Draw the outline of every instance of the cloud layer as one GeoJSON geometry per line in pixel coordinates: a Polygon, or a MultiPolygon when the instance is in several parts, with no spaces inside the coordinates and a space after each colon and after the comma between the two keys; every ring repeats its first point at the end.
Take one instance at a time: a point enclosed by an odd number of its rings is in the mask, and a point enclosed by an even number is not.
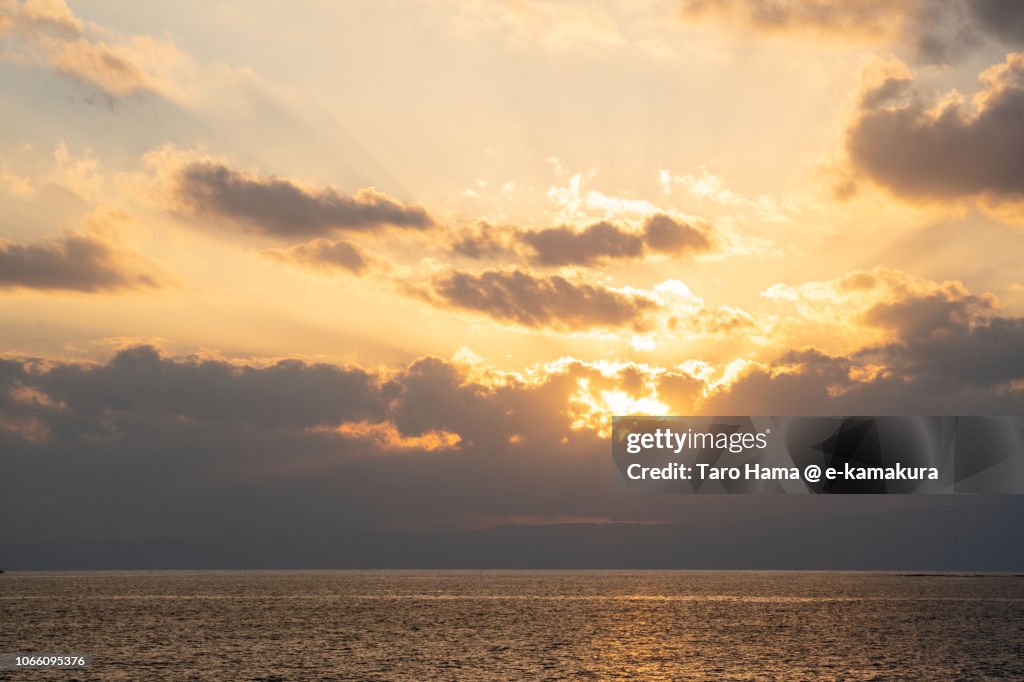
{"type": "MultiPolygon", "coordinates": [[[[642,365],[604,366],[564,360],[528,377],[513,374],[473,375],[479,370],[430,357],[385,372],[285,360],[265,366],[166,356],[150,347],[136,347],[95,365],[0,358],[0,465],[7,474],[8,492],[0,498],[0,549],[13,567],[209,567],[228,556],[233,566],[531,566],[572,565],[780,567],[786,556],[775,540],[758,545],[755,538],[766,533],[790,537],[808,515],[811,501],[780,498],[717,499],[655,496],[623,498],[610,493],[606,442],[585,417],[600,397],[657,390],[674,410],[700,393],[701,380],[682,371],[658,371],[642,365]],[[650,552],[677,535],[686,528],[684,548],[705,547],[704,554],[650,552]],[[722,547],[721,534],[752,540],[758,551],[733,553],[722,547]],[[616,550],[594,553],[585,539],[595,535],[616,550]],[[717,518],[712,527],[691,524],[694,514],[717,518]],[[537,550],[537,541],[567,546],[571,551],[537,550]],[[617,563],[609,560],[635,546],[638,552],[617,563]],[[466,527],[496,536],[459,535],[466,527]],[[44,482],[50,495],[37,494],[44,482]]],[[[976,397],[934,386],[915,392],[884,376],[849,387],[849,360],[805,351],[781,359],[800,369],[753,371],[704,402],[701,410],[736,413],[826,413],[859,408],[863,414],[940,407],[971,411],[976,397]]],[[[878,563],[860,565],[853,554],[825,564],[813,560],[818,534],[792,547],[801,560],[783,567],[907,568],[891,562],[927,555],[926,565],[962,568],[962,547],[949,556],[915,543],[921,533],[939,532],[948,547],[948,520],[935,514],[947,501],[924,498],[911,508],[837,497],[810,514],[834,536],[849,515],[851,538],[863,538],[864,519],[879,513],[879,527],[900,526],[893,539],[858,545],[878,563]]],[[[995,528],[990,542],[969,531],[980,552],[971,565],[1006,569],[1005,533],[1019,532],[1019,509],[994,508],[990,501],[971,511],[980,527],[995,528]]],[[[1020,396],[988,392],[990,406],[1010,413],[1021,408],[1020,396]]],[[[974,336],[960,327],[949,339],[974,336]]],[[[956,519],[967,513],[959,500],[956,519]]],[[[992,322],[982,336],[1003,324],[992,322]]]]}

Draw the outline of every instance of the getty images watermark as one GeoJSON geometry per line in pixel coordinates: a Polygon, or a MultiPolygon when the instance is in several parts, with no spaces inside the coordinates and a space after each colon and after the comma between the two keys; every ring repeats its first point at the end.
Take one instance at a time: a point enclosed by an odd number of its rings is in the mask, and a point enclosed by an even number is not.
{"type": "Polygon", "coordinates": [[[614,417],[612,439],[614,491],[629,493],[840,493],[931,494],[954,493],[1024,493],[1024,418],[1018,417],[614,417]]]}

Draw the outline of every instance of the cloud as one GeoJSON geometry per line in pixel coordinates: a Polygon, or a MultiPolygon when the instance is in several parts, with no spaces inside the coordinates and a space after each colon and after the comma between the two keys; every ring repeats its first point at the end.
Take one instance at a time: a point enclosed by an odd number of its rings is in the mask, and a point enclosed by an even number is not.
{"type": "MultiPolygon", "coordinates": [[[[652,386],[685,402],[701,385],[692,372],[632,364],[560,362],[522,374],[487,371],[494,379],[476,379],[469,368],[436,358],[421,358],[406,366],[377,371],[289,360],[263,365],[164,356],[149,346],[124,350],[101,364],[0,358],[0,467],[6,474],[0,526],[0,551],[20,568],[447,566],[653,566],[821,567],[812,563],[786,564],[787,556],[813,556],[812,541],[777,547],[779,535],[818,538],[818,528],[800,525],[808,518],[807,498],[650,496],[626,499],[610,494],[607,442],[587,419],[589,408],[606,414],[616,406],[640,403],[652,386]],[[467,518],[487,518],[488,533],[454,534],[467,518]],[[686,551],[652,552],[686,531],[686,551]],[[741,539],[742,553],[723,548],[722,536],[741,539]],[[511,525],[522,519],[563,520],[560,524],[511,525]],[[713,529],[690,523],[696,517],[716,519],[713,529]],[[413,527],[422,532],[400,534],[393,529],[413,527]]],[[[951,501],[935,498],[878,511],[878,500],[838,496],[813,514],[817,522],[862,544],[829,568],[850,568],[862,554],[873,557],[867,568],[906,568],[927,552],[928,566],[962,568],[963,546],[936,554],[913,538],[941,536],[964,522],[964,504],[977,503],[963,538],[997,558],[983,567],[1008,571],[1004,539],[1019,534],[1020,507],[956,499],[956,515],[934,516],[951,501]],[[864,518],[881,528],[897,527],[885,543],[864,542],[864,518]],[[985,542],[972,530],[1002,523],[985,542]]],[[[822,391],[779,390],[782,378],[750,373],[727,394],[731,407],[759,395],[748,413],[827,412],[852,404],[822,391]],[[752,391],[758,379],[772,390],[752,391]]],[[[810,387],[843,375],[842,361],[803,353],[804,373],[791,376],[810,387]]],[[[1004,396],[1001,409],[1011,411],[1020,404],[1004,396]]],[[[876,414],[890,404],[882,401],[864,413],[876,414]]]]}
{"type": "Polygon", "coordinates": [[[648,218],[645,222],[642,235],[630,232],[604,221],[590,225],[580,232],[563,227],[520,233],[517,238],[532,250],[532,260],[537,264],[550,266],[573,265],[588,265],[605,260],[630,260],[642,258],[646,252],[652,252],[677,255],[710,251],[712,245],[706,231],[676,220],[666,214],[658,214],[648,218]]]}
{"type": "MultiPolygon", "coordinates": [[[[667,227],[678,234],[687,234],[686,243],[679,243],[679,252],[714,251],[736,253],[763,254],[773,250],[770,242],[738,231],[733,225],[737,219],[746,220],[753,218],[763,221],[782,222],[799,211],[791,200],[780,203],[766,194],[753,199],[742,196],[725,187],[721,180],[702,167],[700,175],[676,176],[666,169],[659,170],[658,180],[663,192],[671,195],[674,185],[683,185],[694,198],[707,200],[728,207],[732,215],[724,216],[722,221],[713,226],[698,218],[686,215],[670,207],[660,206],[647,199],[625,196],[608,195],[594,189],[589,189],[585,186],[597,173],[593,170],[568,177],[564,186],[550,186],[546,195],[558,208],[553,217],[573,232],[582,232],[577,226],[606,222],[616,226],[619,231],[632,234],[637,230],[622,228],[623,223],[629,226],[640,224],[647,235],[646,246],[653,247],[650,237],[666,236],[667,227]],[[667,220],[689,229],[666,225],[667,220]],[[652,220],[663,225],[649,226],[652,220]],[[657,232],[661,226],[660,234],[651,234],[652,229],[657,232]],[[704,248],[704,240],[711,242],[704,248]]],[[[514,233],[506,236],[505,241],[509,243],[520,242],[519,235],[528,231],[524,228],[504,228],[514,233]]],[[[557,158],[548,159],[561,177],[565,174],[557,158]]],[[[658,245],[667,249],[667,244],[663,241],[658,245]]]]}
{"type": "Polygon", "coordinates": [[[776,284],[763,291],[761,295],[781,308],[771,325],[775,343],[791,347],[795,345],[814,345],[832,354],[852,353],[861,348],[944,332],[950,326],[972,326],[995,314],[1000,304],[992,294],[973,294],[958,280],[937,281],[882,267],[869,270],[854,270],[830,280],[806,282],[798,286],[776,284]]]}
{"type": "Polygon", "coordinates": [[[1024,389],[1014,383],[1024,377],[1024,362],[1017,351],[1024,337],[1024,318],[991,317],[979,323],[947,325],[943,334],[913,335],[846,355],[832,355],[813,349],[787,351],[770,363],[749,363],[735,377],[690,360],[674,368],[608,360],[588,363],[566,358],[517,373],[463,365],[433,357],[420,358],[403,367],[375,369],[309,363],[291,358],[258,365],[190,357],[168,357],[149,345],[124,349],[103,364],[0,358],[0,411],[9,424],[27,427],[0,429],[0,456],[46,447],[88,458],[117,450],[138,458],[156,457],[165,450],[193,466],[203,457],[214,458],[197,469],[213,472],[219,460],[240,468],[236,475],[257,470],[285,472],[291,463],[314,464],[320,453],[333,453],[317,471],[326,471],[383,454],[407,455],[461,453],[461,464],[479,473],[512,459],[564,448],[577,455],[599,445],[611,413],[796,414],[848,414],[971,413],[979,409],[1012,414],[1024,405],[1024,389]],[[892,364],[881,370],[865,371],[866,364],[884,359],[892,364]],[[473,457],[487,456],[483,470],[472,465],[473,457]],[[194,443],[195,447],[176,449],[178,441],[194,443]]]}
{"type": "Polygon", "coordinates": [[[186,164],[177,175],[176,193],[184,209],[200,217],[224,218],[255,232],[286,239],[328,235],[337,231],[371,231],[386,225],[411,229],[426,229],[434,224],[426,210],[416,206],[407,206],[373,189],[364,189],[351,196],[342,194],[331,188],[305,188],[288,179],[272,176],[261,176],[242,173],[218,162],[204,161],[186,164]]]}
{"type": "Polygon", "coordinates": [[[29,178],[9,171],[0,167],[0,189],[8,193],[22,196],[32,194],[34,187],[34,182],[29,178]]]}
{"type": "MultiPolygon", "coordinates": [[[[627,215],[640,216],[656,214],[663,211],[658,206],[646,199],[629,196],[621,196],[609,195],[595,189],[586,189],[585,184],[592,180],[596,174],[596,170],[591,169],[585,173],[576,173],[566,179],[566,185],[551,185],[546,192],[546,197],[559,207],[558,216],[562,221],[574,223],[604,220],[627,215]]],[[[556,156],[547,160],[553,165],[557,174],[561,177],[565,172],[556,156]]]]}
{"type": "Polygon", "coordinates": [[[520,233],[518,239],[532,250],[532,259],[540,265],[557,266],[574,264],[579,265],[590,265],[597,261],[608,259],[637,259],[643,255],[644,245],[642,236],[627,232],[607,222],[598,222],[578,232],[567,227],[551,228],[538,231],[520,233]]]}
{"type": "Polygon", "coordinates": [[[890,344],[866,347],[847,355],[830,355],[814,349],[786,352],[767,365],[751,365],[748,372],[710,395],[700,408],[709,413],[748,414],[783,411],[788,414],[1018,414],[1024,407],[1024,363],[1018,350],[1024,341],[1024,318],[991,317],[979,324],[948,327],[944,333],[901,339],[890,344]]]}
{"type": "Polygon", "coordinates": [[[83,24],[71,11],[63,0],[26,0],[22,2],[6,1],[0,5],[0,17],[5,18],[7,25],[17,25],[23,30],[29,30],[71,36],[80,34],[83,29],[83,24]]]}
{"type": "Polygon", "coordinates": [[[507,256],[513,253],[514,229],[498,227],[485,222],[481,223],[467,231],[463,231],[453,237],[450,249],[452,253],[474,259],[483,259],[507,256]]]}
{"type": "Polygon", "coordinates": [[[684,20],[712,22],[734,29],[738,27],[766,34],[799,35],[830,41],[853,41],[889,45],[899,48],[911,47],[916,57],[933,62],[947,62],[988,43],[1016,46],[1024,44],[1024,7],[1015,0],[865,0],[857,3],[840,0],[682,0],[681,11],[684,20]]]}
{"type": "Polygon", "coordinates": [[[884,34],[903,20],[909,3],[902,0],[867,0],[852,3],[838,0],[685,0],[681,3],[682,15],[689,20],[710,19],[770,32],[804,31],[843,36],[864,36],[884,34]]]}
{"type": "Polygon", "coordinates": [[[569,357],[514,373],[427,356],[400,367],[368,369],[353,365],[341,366],[290,359],[251,364],[199,357],[171,357],[151,345],[122,349],[106,362],[76,362],[0,357],[0,411],[22,421],[34,420],[49,434],[48,443],[111,446],[168,428],[216,435],[215,440],[230,434],[284,435],[297,442],[359,446],[344,450],[350,456],[403,453],[410,454],[456,450],[493,455],[524,447],[562,446],[565,438],[606,429],[612,412],[630,402],[642,406],[656,405],[658,386],[675,384],[670,390],[681,395],[688,376],[682,369],[667,370],[629,362],[582,362],[569,357]]]}
{"type": "Polygon", "coordinates": [[[607,221],[594,223],[580,230],[565,226],[533,230],[510,227],[501,228],[485,224],[456,237],[451,248],[454,253],[477,259],[507,258],[519,252],[530,262],[536,265],[554,267],[570,265],[590,266],[611,261],[639,260],[652,253],[678,256],[708,252],[714,248],[709,229],[697,227],[664,214],[657,214],[646,218],[641,232],[625,229],[607,221]]]}
{"type": "Polygon", "coordinates": [[[107,97],[114,98],[144,94],[156,94],[187,103],[194,98],[192,83],[196,76],[196,66],[190,56],[181,50],[169,38],[140,35],[123,37],[77,18],[63,0],[4,0],[0,5],[0,35],[10,34],[22,49],[20,55],[48,65],[60,73],[107,97]]]}
{"type": "Polygon", "coordinates": [[[626,334],[622,339],[637,350],[652,350],[659,345],[659,338],[673,342],[685,339],[728,336],[742,330],[750,332],[760,328],[753,316],[743,310],[726,305],[709,304],[679,280],[668,279],[647,290],[629,287],[617,288],[601,283],[590,283],[578,273],[547,275],[537,273],[527,268],[493,268],[477,273],[454,269],[443,271],[424,282],[404,282],[405,293],[440,308],[478,313],[499,321],[534,329],[548,329],[558,331],[600,331],[626,334]]]}
{"type": "Polygon", "coordinates": [[[865,322],[890,329],[897,338],[888,344],[861,349],[852,358],[859,363],[882,365],[888,374],[930,390],[962,390],[966,387],[1001,387],[1024,398],[1024,384],[1015,384],[1024,379],[1024,357],[1019,351],[1024,343],[1024,318],[998,315],[998,301],[991,295],[974,296],[962,290],[921,295],[908,295],[894,302],[875,305],[866,313],[865,322]]]}
{"type": "Polygon", "coordinates": [[[201,358],[167,358],[152,346],[140,346],[121,350],[106,364],[60,363],[29,375],[25,381],[63,407],[49,414],[55,420],[53,430],[70,438],[106,433],[116,435],[133,419],[169,422],[180,420],[210,423],[301,429],[367,419],[380,413],[381,405],[377,377],[360,368],[308,363],[287,359],[260,368],[201,358]]]}
{"type": "Polygon", "coordinates": [[[1024,6],[1015,0],[974,0],[967,5],[971,11],[972,15],[985,30],[1008,44],[1024,44],[1024,6]]]}
{"type": "Polygon", "coordinates": [[[674,186],[683,186],[691,196],[697,199],[710,201],[729,208],[752,212],[761,221],[782,222],[787,219],[787,213],[795,212],[795,207],[789,202],[781,204],[770,195],[763,195],[753,198],[743,196],[725,186],[722,179],[709,171],[706,167],[701,166],[698,174],[674,175],[667,169],[661,169],[658,174],[659,184],[665,194],[671,194],[674,186]]]}
{"type": "Polygon", "coordinates": [[[806,319],[829,320],[830,329],[878,330],[878,335],[859,335],[860,341],[840,350],[823,350],[812,346],[783,352],[771,362],[748,365],[746,372],[711,395],[703,408],[712,412],[735,409],[736,413],[772,412],[772,405],[783,406],[793,414],[946,414],[1017,413],[1024,407],[1024,360],[1019,350],[1024,342],[1024,318],[1004,315],[992,294],[973,295],[959,282],[937,282],[915,278],[901,272],[879,269],[848,274],[827,282],[813,282],[794,288],[774,287],[765,292],[771,297],[792,302],[806,319]]]}
{"type": "Polygon", "coordinates": [[[709,251],[712,247],[712,243],[706,231],[676,220],[664,214],[658,214],[647,219],[644,228],[645,243],[648,249],[654,252],[677,255],[685,253],[709,251]]]}
{"type": "Polygon", "coordinates": [[[990,317],[999,303],[992,295],[976,296],[959,287],[924,294],[908,294],[894,301],[878,303],[866,312],[863,319],[866,323],[891,330],[904,340],[924,340],[982,323],[990,317]]]}
{"type": "Polygon", "coordinates": [[[268,249],[263,251],[263,255],[285,262],[312,267],[316,269],[331,271],[341,270],[357,275],[361,275],[367,272],[371,264],[371,258],[356,244],[343,240],[333,241],[326,239],[318,239],[307,243],[301,244],[285,249],[268,249]]]}
{"type": "Polygon", "coordinates": [[[569,280],[559,275],[545,276],[535,274],[527,270],[493,269],[477,274],[453,270],[437,276],[430,283],[427,296],[439,305],[484,314],[497,320],[516,323],[527,327],[572,330],[623,327],[644,328],[648,314],[657,308],[655,300],[647,294],[569,280]]]}
{"type": "MultiPolygon", "coordinates": [[[[405,366],[376,371],[287,360],[261,366],[163,355],[151,347],[127,348],[103,363],[0,359],[0,468],[9,473],[0,524],[4,556],[28,556],[11,550],[11,544],[30,539],[36,548],[65,539],[87,540],[88,547],[102,546],[108,539],[202,538],[259,527],[262,533],[324,533],[339,550],[347,533],[373,534],[418,522],[450,527],[451,519],[478,513],[497,518],[536,516],[571,518],[613,515],[600,501],[607,495],[607,467],[578,469],[602,443],[590,429],[573,430],[562,408],[580,380],[591,377],[598,386],[617,381],[579,363],[568,363],[526,378],[507,373],[485,383],[471,378],[465,368],[437,358],[422,358],[405,366]],[[47,481],[49,496],[39,497],[38,481],[47,481]],[[108,511],[129,508],[131,515],[108,511]]],[[[185,563],[206,560],[188,551],[185,563]]]]}
{"type": "Polygon", "coordinates": [[[137,259],[130,254],[119,251],[110,244],[96,237],[70,232],[59,237],[45,241],[24,243],[0,240],[0,289],[28,289],[44,291],[73,291],[90,293],[159,288],[163,286],[162,280],[155,275],[140,271],[133,261],[137,259]]]}
{"type": "Polygon", "coordinates": [[[980,78],[985,88],[974,97],[973,107],[969,111],[955,93],[930,107],[909,90],[909,83],[904,76],[894,76],[868,87],[862,95],[860,110],[845,134],[847,151],[854,172],[870,179],[897,195],[914,200],[955,200],[979,198],[994,202],[1024,200],[1024,166],[1020,163],[1024,150],[1024,54],[1014,53],[1007,56],[1006,61],[983,72],[980,78]]]}
{"type": "MultiPolygon", "coordinates": [[[[462,449],[494,453],[527,443],[556,445],[573,432],[563,410],[583,379],[596,391],[625,385],[642,392],[645,386],[627,380],[628,365],[613,368],[595,367],[569,359],[524,375],[488,370],[475,378],[466,367],[433,357],[421,358],[404,367],[374,370],[285,359],[259,366],[195,357],[168,357],[150,345],[122,349],[106,363],[79,363],[0,358],[0,408],[14,423],[35,425],[47,438],[32,440],[112,447],[139,437],[149,438],[168,429],[215,435],[215,441],[229,434],[263,433],[267,438],[284,436],[295,444],[348,444],[347,456],[388,453],[420,453],[462,449]]],[[[6,437],[24,443],[26,434],[8,431],[6,437]]],[[[588,421],[577,428],[593,429],[602,424],[588,421]]],[[[603,422],[609,413],[607,405],[597,419],[603,422]]]]}
{"type": "Polygon", "coordinates": [[[797,306],[801,315],[808,318],[835,319],[836,315],[845,314],[844,323],[850,316],[859,317],[878,304],[892,304],[911,298],[927,298],[935,295],[950,300],[972,298],[963,283],[957,280],[939,281],[918,277],[902,271],[878,266],[869,270],[852,270],[829,280],[806,282],[796,286],[781,284],[772,285],[762,292],[762,296],[770,300],[791,303],[797,306]]]}
{"type": "Polygon", "coordinates": [[[908,23],[908,33],[920,55],[928,61],[944,63],[960,58],[972,50],[987,45],[1018,47],[1024,45],[1024,6],[1013,0],[921,0],[908,23]]]}
{"type": "Polygon", "coordinates": [[[342,438],[371,443],[377,448],[388,451],[403,451],[414,450],[428,452],[443,450],[456,449],[461,441],[461,436],[442,430],[432,430],[418,436],[403,436],[394,424],[389,422],[377,422],[359,421],[344,423],[332,431],[342,438]]]}

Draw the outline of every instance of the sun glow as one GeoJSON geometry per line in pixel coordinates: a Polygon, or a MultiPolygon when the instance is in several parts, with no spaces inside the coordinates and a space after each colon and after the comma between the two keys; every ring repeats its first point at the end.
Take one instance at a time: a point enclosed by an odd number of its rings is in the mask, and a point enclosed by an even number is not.
{"type": "Polygon", "coordinates": [[[570,395],[568,411],[571,419],[570,428],[574,430],[590,429],[602,437],[609,437],[611,432],[611,417],[615,415],[666,415],[671,413],[671,407],[660,400],[655,391],[643,396],[634,396],[622,389],[595,389],[589,378],[582,378],[577,381],[577,390],[570,395]]]}

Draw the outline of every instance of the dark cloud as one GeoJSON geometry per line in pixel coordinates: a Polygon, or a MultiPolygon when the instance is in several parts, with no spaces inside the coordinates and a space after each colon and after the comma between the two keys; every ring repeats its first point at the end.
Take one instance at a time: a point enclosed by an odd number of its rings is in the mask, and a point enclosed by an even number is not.
{"type": "MultiPolygon", "coordinates": [[[[492,386],[475,382],[463,369],[436,358],[424,358],[388,373],[286,360],[265,368],[166,356],[144,347],[126,350],[102,365],[0,359],[0,470],[4,471],[4,495],[0,496],[0,552],[5,568],[502,567],[891,568],[1018,570],[1021,553],[1007,550],[1006,539],[1021,534],[1021,505],[1008,498],[916,498],[913,505],[874,496],[831,497],[622,496],[611,494],[607,439],[572,429],[564,406],[584,379],[602,387],[615,380],[575,362],[528,382],[511,378],[492,386]],[[389,421],[406,437],[443,428],[463,436],[456,451],[391,453],[376,443],[345,438],[324,427],[348,420],[389,421]],[[476,530],[457,530],[464,519],[491,519],[476,530]],[[410,532],[402,528],[429,523],[441,530],[410,532]],[[825,531],[839,549],[820,550],[825,531]],[[545,518],[583,521],[544,523],[545,518]],[[51,435],[33,438],[31,428],[51,435]]],[[[802,354],[807,384],[842,379],[843,363],[822,355],[802,354]]],[[[689,378],[672,376],[661,384],[686,396],[698,389],[689,378]]],[[[748,413],[807,411],[795,403],[760,404],[748,413]]],[[[805,391],[819,411],[842,404],[824,392],[805,391]]],[[[623,372],[622,383],[637,384],[635,373],[623,372]]]]}
{"type": "Polygon", "coordinates": [[[684,0],[681,4],[683,16],[692,19],[711,17],[731,20],[743,25],[758,29],[775,31],[811,29],[831,33],[856,33],[870,29],[883,30],[893,18],[901,15],[908,3],[901,0],[864,0],[860,2],[847,2],[839,0],[684,0]]]}
{"type": "Polygon", "coordinates": [[[230,423],[248,422],[265,426],[311,427],[367,417],[380,409],[376,378],[364,370],[324,364],[309,364],[296,360],[284,360],[267,367],[235,366],[222,361],[187,358],[179,360],[163,357],[152,347],[142,346],[121,351],[106,365],[63,364],[32,377],[32,386],[59,400],[65,408],[57,415],[77,415],[100,431],[108,417],[123,414],[160,420],[188,419],[203,422],[230,423]]]}
{"type": "Polygon", "coordinates": [[[283,261],[325,270],[342,270],[359,275],[365,273],[370,268],[370,258],[357,245],[343,240],[333,241],[325,239],[318,239],[286,249],[269,249],[262,252],[270,257],[283,261]]]}
{"type": "Polygon", "coordinates": [[[683,0],[681,6],[683,19],[715,21],[733,28],[738,27],[770,34],[808,34],[831,40],[847,40],[888,43],[913,49],[915,57],[931,62],[943,63],[962,57],[969,51],[991,42],[1012,46],[1024,45],[1024,6],[1016,0],[866,0],[859,2],[847,2],[843,0],[683,0]]]}
{"type": "Polygon", "coordinates": [[[892,302],[878,303],[866,312],[864,319],[868,324],[893,329],[900,338],[907,341],[925,339],[938,335],[955,332],[960,329],[973,326],[985,320],[996,309],[996,299],[991,296],[974,296],[961,291],[938,291],[932,293],[906,296],[892,302]]]}
{"type": "Polygon", "coordinates": [[[484,224],[472,231],[458,236],[452,247],[452,252],[478,259],[505,257],[519,250],[532,264],[552,267],[578,265],[588,266],[610,261],[640,259],[651,253],[678,255],[702,253],[712,249],[713,245],[706,229],[696,227],[663,214],[657,214],[646,219],[642,231],[635,232],[605,221],[592,224],[580,230],[565,226],[535,230],[525,230],[512,227],[500,228],[484,224]]]}
{"type": "Polygon", "coordinates": [[[1024,379],[1024,318],[991,317],[972,325],[950,326],[943,332],[920,336],[910,336],[905,341],[862,351],[858,355],[868,361],[883,361],[891,372],[925,391],[935,390],[948,394],[955,400],[956,393],[967,388],[996,390],[993,399],[1004,392],[1018,411],[1024,407],[1024,393],[1016,384],[1024,379]]]}
{"type": "Polygon", "coordinates": [[[520,241],[528,246],[533,252],[533,260],[540,265],[552,266],[571,265],[590,265],[599,260],[612,259],[636,259],[643,255],[644,245],[642,237],[623,230],[607,222],[600,222],[589,226],[579,232],[566,227],[552,228],[531,232],[524,232],[519,235],[520,241]]]}
{"type": "Polygon", "coordinates": [[[862,93],[860,104],[863,109],[873,109],[887,105],[907,96],[911,92],[913,83],[911,79],[906,77],[888,77],[880,84],[866,90],[862,93]]]}
{"type": "Polygon", "coordinates": [[[1016,0],[921,0],[915,11],[910,14],[907,23],[907,34],[917,48],[919,56],[930,62],[947,63],[961,58],[970,52],[986,45],[1017,47],[1024,45],[1024,6],[1016,0]]]}
{"type": "Polygon", "coordinates": [[[645,243],[649,250],[660,253],[672,254],[697,253],[707,251],[712,248],[712,243],[705,231],[674,219],[666,215],[660,214],[649,217],[645,224],[644,231],[645,243]]]}
{"type": "Polygon", "coordinates": [[[754,414],[763,413],[801,415],[933,415],[1018,414],[1024,411],[1024,392],[1010,388],[1007,376],[1021,376],[1021,364],[1005,345],[1022,341],[1019,326],[1011,333],[1002,333],[1002,322],[995,320],[993,326],[951,338],[911,345],[896,344],[859,353],[852,357],[835,357],[822,354],[790,353],[779,357],[776,362],[787,367],[786,372],[775,372],[770,368],[752,370],[726,389],[711,396],[702,405],[702,411],[715,414],[754,414]],[[867,362],[887,362],[887,367],[871,378],[853,378],[850,373],[867,362]],[[958,351],[997,351],[995,358],[959,356],[958,351]],[[1012,361],[1009,365],[999,363],[1008,358],[1012,361]]]}
{"type": "Polygon", "coordinates": [[[647,251],[675,255],[708,251],[712,245],[704,231],[659,213],[645,220],[642,234],[629,232],[607,222],[599,222],[579,231],[564,227],[520,233],[517,238],[531,249],[533,262],[542,265],[554,266],[565,265],[588,265],[604,260],[625,260],[642,258],[647,251]]]}
{"type": "Polygon", "coordinates": [[[469,381],[464,368],[434,357],[423,357],[393,372],[286,359],[262,367],[196,357],[170,358],[151,346],[138,346],[120,350],[106,363],[47,362],[0,358],[0,406],[5,412],[20,404],[22,413],[44,421],[58,441],[82,444],[103,433],[117,440],[133,429],[175,425],[246,430],[279,431],[306,438],[311,433],[335,443],[332,427],[351,422],[393,423],[402,437],[413,437],[441,429],[462,435],[466,446],[507,449],[509,436],[518,431],[546,441],[559,442],[567,428],[561,417],[551,418],[551,405],[563,407],[579,376],[605,382],[597,371],[577,362],[552,371],[539,382],[525,383],[513,377],[492,386],[469,381]],[[25,397],[18,390],[32,393],[25,397]]]}
{"type": "Polygon", "coordinates": [[[786,352],[769,367],[754,370],[723,392],[712,396],[703,408],[713,413],[743,414],[772,413],[776,405],[795,414],[1015,414],[1024,410],[1024,353],[1024,318],[996,316],[994,299],[989,296],[973,296],[957,290],[924,294],[906,294],[891,301],[874,305],[864,316],[864,322],[891,330],[896,338],[888,343],[863,348],[844,356],[832,356],[813,349],[786,352]],[[775,372],[777,366],[787,367],[787,371],[775,372]]]}
{"type": "Polygon", "coordinates": [[[464,514],[584,516],[594,513],[593,492],[607,493],[605,467],[582,473],[551,453],[575,457],[601,443],[593,433],[570,430],[564,409],[581,376],[601,377],[596,371],[574,363],[528,383],[512,377],[493,386],[473,382],[462,369],[437,358],[424,358],[389,372],[285,360],[263,368],[192,358],[168,358],[149,346],[124,350],[104,364],[0,360],[0,470],[5,471],[5,495],[0,496],[0,535],[7,543],[30,537],[36,542],[75,537],[99,544],[108,538],[201,537],[210,532],[272,532],[274,528],[377,531],[381,528],[464,514]],[[457,450],[434,450],[416,438],[441,430],[460,436],[457,450]],[[359,437],[358,428],[367,423],[393,431],[391,442],[359,437]],[[560,482],[586,482],[567,495],[560,482]],[[335,428],[354,424],[354,432],[335,428]]]}
{"type": "MultiPolygon", "coordinates": [[[[784,353],[773,364],[789,368],[784,372],[775,372],[772,367],[756,368],[726,388],[709,396],[701,408],[709,414],[829,415],[836,414],[881,414],[879,404],[846,413],[831,388],[837,386],[848,387],[850,362],[845,358],[833,358],[813,349],[809,351],[784,353]]],[[[914,415],[916,407],[906,406],[914,415]]]]}
{"type": "Polygon", "coordinates": [[[910,3],[904,26],[904,42],[916,51],[915,57],[929,63],[945,64],[959,59],[985,43],[985,35],[979,23],[971,17],[974,0],[920,0],[915,5],[910,3]]]}
{"type": "Polygon", "coordinates": [[[307,190],[287,179],[270,176],[253,176],[239,172],[219,163],[197,162],[187,166],[178,174],[176,191],[185,208],[196,215],[225,218],[257,232],[280,238],[297,238],[328,235],[337,231],[369,231],[385,226],[413,229],[424,229],[432,226],[433,220],[423,208],[404,205],[376,190],[362,190],[351,196],[339,193],[331,188],[307,190]]]}
{"type": "Polygon", "coordinates": [[[132,258],[104,241],[88,235],[69,233],[58,238],[36,243],[19,243],[0,240],[0,289],[31,289],[49,291],[107,292],[136,289],[157,288],[163,285],[155,276],[135,271],[128,262],[132,258]]]}
{"type": "Polygon", "coordinates": [[[484,314],[497,320],[512,322],[529,327],[575,330],[629,326],[642,328],[647,314],[658,306],[654,300],[642,294],[627,293],[603,286],[572,281],[560,276],[544,276],[521,270],[495,270],[475,274],[459,271],[451,271],[436,277],[430,284],[430,295],[442,305],[484,314]]]}
{"type": "Polygon", "coordinates": [[[1016,0],[970,0],[967,5],[972,15],[987,33],[994,35],[1006,43],[1016,45],[1024,44],[1024,4],[1016,0]]]}
{"type": "Polygon", "coordinates": [[[752,27],[769,30],[802,29],[808,28],[838,33],[862,30],[866,27],[883,28],[885,18],[900,9],[899,4],[888,0],[864,0],[860,2],[846,2],[840,0],[721,0],[684,0],[681,5],[684,16],[697,17],[714,13],[731,16],[752,27]]]}
{"type": "Polygon", "coordinates": [[[873,106],[883,103],[878,93],[892,89],[888,83],[864,96],[865,105],[847,132],[847,149],[853,169],[899,195],[914,199],[955,199],[969,197],[984,197],[996,200],[1018,200],[1024,197],[1024,79],[1024,55],[1010,54],[1005,63],[987,71],[983,76],[987,86],[976,111],[968,114],[958,102],[946,103],[937,113],[917,98],[896,107],[873,106]]]}
{"type": "Polygon", "coordinates": [[[452,253],[475,259],[495,258],[507,255],[511,252],[509,241],[510,230],[501,228],[482,222],[472,230],[457,235],[453,240],[451,246],[452,253]]]}

